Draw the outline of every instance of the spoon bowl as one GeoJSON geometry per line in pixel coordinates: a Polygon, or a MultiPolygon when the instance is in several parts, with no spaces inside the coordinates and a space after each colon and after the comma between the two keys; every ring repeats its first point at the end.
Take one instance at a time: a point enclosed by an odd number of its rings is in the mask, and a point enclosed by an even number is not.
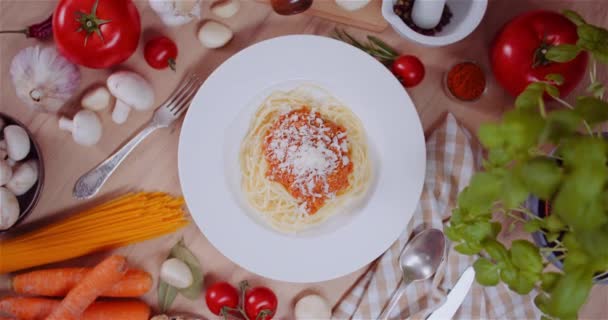
{"type": "Polygon", "coordinates": [[[404,248],[399,258],[399,263],[403,273],[403,279],[391,299],[378,319],[387,319],[391,312],[397,305],[400,298],[405,291],[408,285],[415,281],[419,281],[428,279],[434,275],[444,258],[446,242],[443,232],[437,229],[428,229],[421,232],[412,239],[404,248]]]}

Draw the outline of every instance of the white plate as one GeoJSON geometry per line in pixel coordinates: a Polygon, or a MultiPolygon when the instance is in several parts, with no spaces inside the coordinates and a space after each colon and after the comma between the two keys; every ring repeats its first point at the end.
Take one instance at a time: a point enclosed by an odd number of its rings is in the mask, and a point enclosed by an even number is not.
{"type": "Polygon", "coordinates": [[[355,271],[378,257],[395,241],[406,226],[416,208],[421,192],[424,178],[426,157],[423,130],[414,106],[403,87],[385,67],[362,51],[344,43],[325,37],[305,35],[282,36],[255,44],[234,55],[214,71],[199,90],[188,111],[182,128],[179,145],[179,175],[185,199],[196,224],[212,244],[227,257],[247,270],[272,279],[293,282],[314,282],[332,279],[355,271]],[[361,120],[367,133],[373,164],[374,180],[363,202],[357,208],[340,213],[319,226],[301,234],[287,235],[275,231],[260,221],[244,200],[240,187],[240,170],[238,164],[238,151],[240,143],[248,128],[251,117],[261,101],[273,90],[293,88],[303,83],[310,83],[322,86],[349,107],[361,120]]]}

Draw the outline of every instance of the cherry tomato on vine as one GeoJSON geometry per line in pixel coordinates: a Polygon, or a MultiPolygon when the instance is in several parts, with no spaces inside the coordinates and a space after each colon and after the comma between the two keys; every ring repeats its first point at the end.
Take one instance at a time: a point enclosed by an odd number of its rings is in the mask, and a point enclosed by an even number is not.
{"type": "Polygon", "coordinates": [[[220,315],[223,307],[233,308],[234,309],[238,308],[239,300],[239,294],[236,288],[226,282],[218,282],[209,287],[206,292],[205,297],[206,303],[209,309],[213,314],[220,315]]]}
{"type": "Polygon", "coordinates": [[[423,79],[425,75],[425,69],[423,65],[420,60],[416,57],[411,55],[400,56],[394,60],[391,66],[391,70],[396,77],[397,77],[404,87],[412,87],[418,85],[423,79]]]}
{"type": "Polygon", "coordinates": [[[147,42],[144,49],[144,55],[145,59],[150,66],[156,69],[162,69],[169,67],[175,71],[176,59],[178,54],[178,50],[176,44],[172,40],[167,37],[163,36],[159,36],[147,42]]]}
{"type": "Polygon", "coordinates": [[[269,288],[263,287],[255,287],[246,291],[244,305],[245,312],[248,318],[250,319],[271,320],[276,312],[278,303],[276,295],[269,288]]]}

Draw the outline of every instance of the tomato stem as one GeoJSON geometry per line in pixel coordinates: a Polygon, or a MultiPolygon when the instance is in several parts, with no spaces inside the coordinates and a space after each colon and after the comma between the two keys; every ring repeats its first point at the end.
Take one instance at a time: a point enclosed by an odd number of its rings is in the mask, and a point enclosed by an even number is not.
{"type": "Polygon", "coordinates": [[[80,27],[75,32],[80,32],[85,31],[86,35],[84,41],[84,46],[86,46],[89,38],[91,34],[95,33],[99,36],[102,41],[105,41],[100,29],[101,26],[112,21],[110,20],[97,18],[96,12],[99,0],[96,0],[94,3],[90,13],[76,12],[77,16],[76,20],[80,23],[80,27]]]}
{"type": "Polygon", "coordinates": [[[551,63],[551,61],[546,58],[546,54],[549,49],[551,45],[543,41],[537,49],[535,50],[533,58],[533,63],[532,67],[534,68],[547,65],[551,63]]]}

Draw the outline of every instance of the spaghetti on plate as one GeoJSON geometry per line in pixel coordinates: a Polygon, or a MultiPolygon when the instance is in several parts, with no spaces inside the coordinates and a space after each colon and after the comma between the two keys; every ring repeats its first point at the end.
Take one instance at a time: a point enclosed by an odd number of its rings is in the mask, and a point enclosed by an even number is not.
{"type": "Polygon", "coordinates": [[[272,227],[283,232],[296,232],[320,223],[335,213],[347,202],[363,194],[367,188],[371,175],[371,165],[368,158],[366,136],[361,122],[352,111],[322,89],[312,86],[302,86],[288,92],[276,91],[266,98],[255,114],[248,132],[242,143],[239,157],[242,174],[242,188],[249,203],[272,227]]]}

